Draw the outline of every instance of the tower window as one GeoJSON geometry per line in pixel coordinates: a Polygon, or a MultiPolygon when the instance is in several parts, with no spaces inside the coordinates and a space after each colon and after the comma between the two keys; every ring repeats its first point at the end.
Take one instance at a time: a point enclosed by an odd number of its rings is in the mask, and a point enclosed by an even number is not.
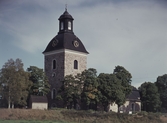
{"type": "Polygon", "coordinates": [[[74,60],[74,69],[78,69],[78,61],[76,60],[74,60]]]}
{"type": "Polygon", "coordinates": [[[68,21],[68,30],[71,30],[71,23],[72,22],[68,21]]]}
{"type": "Polygon", "coordinates": [[[52,66],[54,70],[55,68],[56,70],[56,60],[53,60],[52,66]]]}
{"type": "Polygon", "coordinates": [[[61,30],[65,29],[64,28],[64,25],[62,21],[61,23],[61,30]]]}
{"type": "Polygon", "coordinates": [[[52,96],[51,94],[52,99],[55,99],[56,95],[56,89],[53,89],[52,92],[52,96]]]}

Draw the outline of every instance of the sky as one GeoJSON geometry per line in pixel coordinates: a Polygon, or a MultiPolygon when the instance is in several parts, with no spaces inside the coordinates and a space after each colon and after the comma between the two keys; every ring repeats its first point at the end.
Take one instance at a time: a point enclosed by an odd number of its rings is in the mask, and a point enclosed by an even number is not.
{"type": "Polygon", "coordinates": [[[117,65],[122,66],[132,74],[132,86],[138,87],[145,82],[155,82],[158,76],[161,76],[167,73],[167,4],[167,0],[90,0],[25,0],[0,0],[0,68],[11,58],[15,60],[17,58],[21,59],[24,64],[24,70],[31,66],[36,66],[40,68],[44,68],[44,56],[42,53],[53,37],[57,35],[59,23],[58,18],[64,13],[66,3],[67,5],[67,10],[74,18],[73,26],[75,35],[81,40],[89,53],[87,60],[87,68],[95,68],[98,73],[113,73],[113,71],[117,65]]]}

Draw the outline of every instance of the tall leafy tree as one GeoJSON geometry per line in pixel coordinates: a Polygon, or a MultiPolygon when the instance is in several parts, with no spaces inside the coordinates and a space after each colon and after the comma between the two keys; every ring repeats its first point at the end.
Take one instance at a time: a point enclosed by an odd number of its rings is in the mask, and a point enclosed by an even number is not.
{"type": "Polygon", "coordinates": [[[139,88],[141,98],[142,106],[142,110],[149,112],[154,112],[158,111],[161,105],[160,96],[158,92],[158,89],[154,83],[148,82],[146,82],[142,84],[139,88]]]}
{"type": "Polygon", "coordinates": [[[112,103],[117,101],[117,102],[119,105],[118,101],[118,97],[120,101],[121,98],[117,96],[121,96],[121,94],[117,92],[121,92],[122,90],[121,91],[122,86],[121,85],[121,81],[118,79],[117,78],[114,74],[110,74],[100,73],[98,77],[99,85],[98,89],[99,89],[102,95],[101,97],[101,101],[105,111],[108,111],[108,105],[112,103]]]}
{"type": "Polygon", "coordinates": [[[0,83],[3,96],[8,102],[8,108],[10,108],[12,103],[12,108],[14,108],[14,105],[24,106],[26,105],[26,101],[28,96],[28,92],[31,86],[31,82],[29,80],[29,73],[25,72],[23,68],[23,64],[21,60],[20,59],[16,59],[15,61],[12,59],[11,59],[7,62],[5,63],[0,71],[0,83]]]}
{"type": "Polygon", "coordinates": [[[167,74],[165,74],[163,75],[158,77],[156,83],[155,81],[155,85],[158,87],[158,91],[160,95],[161,103],[162,101],[161,109],[163,112],[167,112],[167,74]]]}
{"type": "Polygon", "coordinates": [[[27,68],[27,70],[30,74],[29,80],[33,82],[33,85],[31,87],[30,94],[33,95],[43,96],[47,94],[50,90],[50,86],[48,82],[48,80],[43,70],[44,69],[41,69],[35,66],[29,66],[31,67],[27,68]]]}
{"type": "Polygon", "coordinates": [[[92,68],[89,69],[84,71],[80,74],[78,74],[75,76],[69,75],[65,76],[65,78],[62,85],[61,89],[57,92],[59,93],[56,98],[64,101],[64,105],[67,106],[68,104],[69,108],[77,108],[77,104],[80,103],[81,105],[80,101],[81,99],[82,104],[87,107],[86,109],[92,108],[94,104],[95,106],[99,100],[98,96],[98,92],[100,91],[97,90],[98,82],[96,81],[97,79],[96,70],[92,68]]]}
{"type": "Polygon", "coordinates": [[[83,91],[81,97],[82,95],[82,102],[84,102],[84,107],[86,107],[86,109],[95,109],[96,111],[97,107],[97,104],[100,100],[100,91],[98,89],[98,84],[99,86],[97,79],[97,73],[96,69],[90,68],[89,69],[82,72],[82,75],[84,79],[84,84],[83,91]]]}
{"type": "Polygon", "coordinates": [[[121,82],[121,89],[117,91],[117,96],[116,103],[118,106],[118,107],[125,103],[126,99],[126,97],[130,94],[132,90],[131,81],[132,76],[131,75],[124,67],[120,66],[116,66],[114,70],[113,74],[116,75],[117,79],[121,82]]]}
{"type": "Polygon", "coordinates": [[[121,81],[121,85],[125,88],[123,88],[123,92],[124,92],[126,96],[130,94],[132,90],[131,83],[131,77],[132,79],[131,73],[124,68],[125,67],[120,66],[116,66],[114,70],[113,74],[115,74],[117,78],[121,81]]]}
{"type": "Polygon", "coordinates": [[[80,99],[82,90],[82,81],[79,81],[81,80],[76,78],[80,76],[78,73],[78,75],[74,77],[75,76],[69,75],[65,76],[65,77],[64,81],[62,81],[63,83],[60,90],[59,89],[58,94],[56,98],[59,99],[63,100],[64,104],[65,107],[77,109],[78,108],[77,105],[80,99]]]}

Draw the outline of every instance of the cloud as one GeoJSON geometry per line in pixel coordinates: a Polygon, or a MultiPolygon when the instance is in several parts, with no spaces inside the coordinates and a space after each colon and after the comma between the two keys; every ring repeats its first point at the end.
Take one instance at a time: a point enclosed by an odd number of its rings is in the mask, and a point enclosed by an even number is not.
{"type": "Polygon", "coordinates": [[[58,18],[64,11],[65,4],[68,3],[68,11],[74,18],[74,32],[81,40],[90,54],[88,56],[88,68],[92,67],[97,69],[98,73],[104,72],[105,73],[112,73],[116,65],[122,65],[133,75],[133,82],[137,87],[141,82],[148,81],[155,81],[156,77],[163,74],[167,71],[167,60],[166,56],[167,48],[167,30],[166,25],[167,19],[166,10],[167,10],[165,6],[167,2],[163,1],[159,2],[155,0],[151,1],[147,0],[135,1],[130,0],[124,1],[113,0],[111,1],[100,1],[102,0],[88,2],[83,0],[80,1],[76,0],[68,1],[57,0],[59,1],[51,0],[47,2],[43,0],[26,1],[19,0],[15,3],[5,3],[6,7],[0,8],[4,11],[0,15],[0,25],[9,36],[13,37],[12,44],[17,47],[31,54],[35,54],[44,50],[49,42],[58,32],[58,18]]]}
{"type": "Polygon", "coordinates": [[[83,12],[85,13],[79,13],[79,22],[84,22],[84,28],[82,24],[77,24],[78,28],[76,32],[82,31],[82,36],[83,42],[86,41],[87,48],[90,53],[88,57],[88,64],[90,68],[92,66],[98,69],[98,72],[113,72],[114,67],[117,65],[122,65],[129,70],[132,74],[136,83],[153,80],[153,83],[157,76],[163,74],[167,67],[165,55],[167,50],[167,42],[166,44],[167,37],[166,32],[167,32],[165,24],[167,20],[167,16],[165,14],[166,8],[163,7],[155,2],[147,2],[149,1],[138,4],[132,3],[128,3],[113,5],[115,4],[109,4],[104,6],[98,5],[88,9],[83,12]]]}

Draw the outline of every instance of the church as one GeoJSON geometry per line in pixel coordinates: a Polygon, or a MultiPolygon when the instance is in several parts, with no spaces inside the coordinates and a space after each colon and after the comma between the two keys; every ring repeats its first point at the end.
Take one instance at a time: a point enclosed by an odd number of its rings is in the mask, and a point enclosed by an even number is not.
{"type": "Polygon", "coordinates": [[[61,82],[67,74],[68,75],[75,75],[78,73],[80,73],[86,69],[87,69],[87,55],[89,54],[87,50],[85,48],[83,44],[79,38],[74,34],[73,29],[73,22],[74,18],[68,13],[67,8],[66,8],[64,13],[59,17],[59,31],[57,35],[50,41],[43,53],[44,55],[44,67],[46,75],[47,76],[49,80],[49,84],[51,85],[51,90],[48,96],[49,107],[57,107],[57,104],[55,98],[56,95],[58,90],[61,86],[61,82]]]}
{"type": "MultiPolygon", "coordinates": [[[[59,17],[59,30],[57,34],[49,43],[46,48],[43,52],[44,56],[44,65],[45,73],[49,80],[49,84],[51,85],[50,90],[51,88],[50,92],[47,97],[48,97],[48,107],[51,108],[56,107],[60,107],[60,102],[57,102],[55,98],[58,91],[62,84],[62,81],[66,75],[75,75],[87,69],[87,58],[88,52],[84,46],[81,40],[74,34],[73,29],[73,22],[74,18],[68,13],[67,8],[66,8],[64,13],[59,17]]],[[[140,111],[141,109],[141,105],[140,96],[138,90],[134,89],[133,89],[132,93],[128,96],[126,101],[124,105],[121,106],[119,110],[123,113],[127,113],[131,111],[135,112],[136,111],[140,111]]],[[[115,104],[111,104],[110,106],[109,104],[109,111],[112,111],[117,112],[119,107],[115,104]]]]}

